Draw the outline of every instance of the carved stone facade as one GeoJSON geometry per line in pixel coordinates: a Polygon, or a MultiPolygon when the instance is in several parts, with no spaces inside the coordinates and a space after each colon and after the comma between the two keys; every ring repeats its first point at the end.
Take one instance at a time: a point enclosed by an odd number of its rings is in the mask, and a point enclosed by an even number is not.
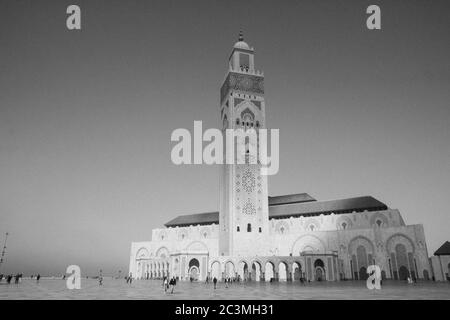
{"type": "MultiPolygon", "coordinates": [[[[269,237],[264,243],[266,255],[226,256],[219,255],[219,225],[179,227],[153,230],[152,241],[133,243],[130,260],[130,270],[136,278],[152,278],[173,275],[185,280],[192,276],[189,264],[190,260],[195,258],[199,263],[197,276],[199,280],[204,280],[207,275],[221,279],[226,276],[239,276],[243,279],[264,280],[295,280],[301,276],[308,280],[320,280],[367,279],[366,268],[373,263],[381,267],[383,278],[402,280],[409,276],[421,279],[431,279],[432,272],[429,264],[425,238],[422,225],[405,225],[398,210],[388,209],[383,211],[322,215],[313,218],[301,217],[282,219],[270,219],[269,237]],[[339,228],[341,222],[349,222],[345,228],[339,228]],[[316,226],[311,232],[310,225],[316,226]]],[[[255,244],[247,241],[248,251],[252,250],[255,244]]]]}
{"type": "MultiPolygon", "coordinates": [[[[182,280],[193,279],[236,277],[249,281],[296,280],[302,278],[313,281],[321,280],[336,281],[347,279],[367,279],[367,266],[375,264],[381,267],[383,279],[405,279],[409,276],[422,279],[429,279],[431,274],[423,226],[405,224],[398,210],[392,209],[372,197],[363,197],[320,202],[306,194],[268,197],[267,177],[260,174],[260,164],[223,165],[221,180],[220,211],[179,217],[167,223],[165,228],[152,230],[151,242],[132,242],[129,271],[134,278],[160,278],[166,276],[174,276],[182,280]]],[[[266,126],[263,74],[254,68],[254,51],[241,39],[234,46],[229,63],[229,70],[221,90],[220,116],[223,129],[252,128],[257,130],[266,126]]],[[[251,147],[245,142],[245,148],[251,147]]]]}

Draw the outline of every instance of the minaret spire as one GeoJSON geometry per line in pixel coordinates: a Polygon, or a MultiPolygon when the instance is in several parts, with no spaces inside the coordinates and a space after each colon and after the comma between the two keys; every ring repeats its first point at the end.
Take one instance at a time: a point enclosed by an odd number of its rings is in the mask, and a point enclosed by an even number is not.
{"type": "Polygon", "coordinates": [[[242,30],[240,30],[239,35],[238,41],[240,42],[245,40],[244,39],[242,30]]]}

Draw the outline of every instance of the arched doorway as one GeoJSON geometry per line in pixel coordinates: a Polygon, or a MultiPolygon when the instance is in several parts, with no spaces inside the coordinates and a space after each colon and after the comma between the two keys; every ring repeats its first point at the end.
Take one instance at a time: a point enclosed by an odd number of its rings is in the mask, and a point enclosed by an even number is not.
{"type": "Polygon", "coordinates": [[[292,275],[293,281],[299,281],[302,276],[302,271],[301,264],[298,262],[294,262],[292,266],[292,275]]]}
{"type": "Polygon", "coordinates": [[[408,278],[409,274],[408,270],[405,266],[401,266],[399,269],[399,279],[402,280],[406,280],[408,278]]]}
{"type": "Polygon", "coordinates": [[[251,279],[253,281],[260,281],[261,275],[261,265],[257,262],[253,262],[252,266],[251,279]]]}
{"type": "Polygon", "coordinates": [[[266,282],[270,282],[274,277],[274,266],[271,262],[267,262],[265,266],[265,280],[266,282]]]}
{"type": "Polygon", "coordinates": [[[211,279],[212,279],[216,278],[217,280],[221,280],[221,272],[220,263],[217,261],[216,261],[212,263],[211,268],[211,276],[210,274],[211,279]]]}
{"type": "Polygon", "coordinates": [[[359,273],[359,280],[367,280],[368,277],[367,270],[364,266],[360,268],[359,273]]]}
{"type": "Polygon", "coordinates": [[[326,280],[325,272],[324,263],[321,259],[317,259],[314,263],[315,273],[315,280],[317,281],[321,281],[326,280]]]}
{"type": "Polygon", "coordinates": [[[279,269],[278,276],[279,281],[287,281],[287,273],[288,269],[286,264],[284,262],[280,262],[278,266],[278,271],[279,269]]]}
{"type": "Polygon", "coordinates": [[[427,270],[424,270],[423,272],[423,276],[425,280],[429,280],[429,274],[427,270]]]}
{"type": "Polygon", "coordinates": [[[238,273],[241,279],[241,280],[246,281],[250,280],[249,279],[249,270],[248,265],[245,261],[241,261],[239,264],[239,269],[238,273]]]}
{"type": "Polygon", "coordinates": [[[234,264],[230,261],[228,261],[225,265],[225,272],[224,276],[227,277],[234,278],[236,273],[234,264]]]}
{"type": "Polygon", "coordinates": [[[195,258],[194,258],[190,260],[189,265],[189,277],[191,281],[196,281],[199,279],[200,271],[200,266],[199,261],[195,258]]]}

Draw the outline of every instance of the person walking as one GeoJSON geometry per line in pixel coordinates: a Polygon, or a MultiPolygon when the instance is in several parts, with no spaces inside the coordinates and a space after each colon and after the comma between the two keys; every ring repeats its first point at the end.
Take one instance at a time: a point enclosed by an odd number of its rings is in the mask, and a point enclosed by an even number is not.
{"type": "Polygon", "coordinates": [[[174,289],[176,285],[176,278],[174,277],[173,276],[170,282],[172,283],[170,283],[171,285],[171,293],[173,294],[174,289]]]}
{"type": "Polygon", "coordinates": [[[36,277],[37,284],[38,282],[39,284],[40,277],[41,277],[39,273],[36,277]]]}
{"type": "Polygon", "coordinates": [[[168,285],[168,281],[167,277],[164,277],[164,283],[163,281],[164,289],[164,293],[167,293],[168,285]]]}
{"type": "Polygon", "coordinates": [[[213,279],[214,289],[216,289],[217,282],[217,278],[215,276],[213,279]]]}

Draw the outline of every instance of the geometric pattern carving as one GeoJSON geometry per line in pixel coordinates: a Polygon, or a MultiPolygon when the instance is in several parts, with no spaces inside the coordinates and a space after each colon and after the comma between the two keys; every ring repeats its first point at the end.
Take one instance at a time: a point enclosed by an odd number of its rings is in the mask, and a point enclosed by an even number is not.
{"type": "Polygon", "coordinates": [[[246,170],[243,175],[242,180],[242,186],[247,193],[251,193],[254,190],[256,183],[254,174],[249,170],[246,170]]]}
{"type": "Polygon", "coordinates": [[[256,210],[254,205],[248,200],[246,204],[244,205],[243,210],[242,210],[244,214],[248,215],[252,215],[256,214],[256,210]]]}
{"type": "Polygon", "coordinates": [[[259,94],[264,94],[264,78],[260,76],[239,74],[239,73],[230,72],[227,77],[222,86],[221,91],[221,104],[230,89],[235,90],[252,93],[259,94]]]}

